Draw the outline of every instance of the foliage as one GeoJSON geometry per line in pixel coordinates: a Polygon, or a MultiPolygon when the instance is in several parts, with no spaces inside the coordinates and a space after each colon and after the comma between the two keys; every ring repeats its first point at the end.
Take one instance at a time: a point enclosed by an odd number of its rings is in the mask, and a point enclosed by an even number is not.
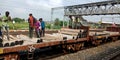
{"type": "MultiPolygon", "coordinates": [[[[19,22],[14,23],[14,24],[11,22],[8,23],[10,31],[12,28],[12,30],[16,29],[14,30],[24,29],[28,29],[29,26],[27,22],[17,23],[19,22]]],[[[1,22],[0,22],[1,25],[3,23],[1,22]]]]}
{"type": "Polygon", "coordinates": [[[54,25],[58,26],[60,23],[59,18],[56,18],[54,24],[54,25]]]}
{"type": "MultiPolygon", "coordinates": [[[[63,21],[60,21],[60,26],[63,26],[63,21]]],[[[64,21],[64,26],[67,26],[67,21],[64,21]]]]}
{"type": "Polygon", "coordinates": [[[56,18],[54,24],[55,26],[62,27],[63,26],[63,22],[65,27],[66,25],[67,27],[67,22],[65,20],[64,22],[59,19],[60,18],[56,18]]]}
{"type": "Polygon", "coordinates": [[[52,28],[51,27],[51,24],[50,23],[46,23],[46,26],[44,26],[48,29],[52,28]]]}
{"type": "Polygon", "coordinates": [[[24,22],[25,20],[17,17],[12,19],[13,20],[18,23],[24,22]]]}
{"type": "MultiPolygon", "coordinates": [[[[14,18],[12,19],[16,22],[14,24],[11,22],[8,23],[9,27],[9,29],[19,30],[20,28],[20,30],[23,29],[29,29],[29,25],[27,21],[26,23],[25,20],[20,18],[14,18]]],[[[63,21],[59,20],[59,18],[56,18],[53,24],[49,23],[50,22],[45,22],[46,28],[48,29],[52,28],[53,29],[60,29],[63,25],[63,21]]],[[[64,22],[64,26],[67,26],[67,22],[65,20],[64,22]]],[[[1,21],[0,24],[2,24],[1,21]]]]}

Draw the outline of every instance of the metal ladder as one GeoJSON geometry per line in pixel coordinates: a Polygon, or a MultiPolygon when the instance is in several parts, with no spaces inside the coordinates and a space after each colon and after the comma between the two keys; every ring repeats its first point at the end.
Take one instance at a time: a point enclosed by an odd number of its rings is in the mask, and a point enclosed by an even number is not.
{"type": "Polygon", "coordinates": [[[29,60],[33,60],[34,56],[34,52],[35,48],[32,46],[27,46],[29,47],[27,59],[29,60]]]}
{"type": "Polygon", "coordinates": [[[28,52],[27,60],[28,59],[29,60],[33,60],[34,56],[34,52],[28,52]]]}

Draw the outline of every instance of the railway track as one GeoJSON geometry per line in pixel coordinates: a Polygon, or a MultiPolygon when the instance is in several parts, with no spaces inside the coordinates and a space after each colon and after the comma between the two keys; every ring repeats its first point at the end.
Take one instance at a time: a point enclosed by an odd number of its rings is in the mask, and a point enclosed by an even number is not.
{"type": "Polygon", "coordinates": [[[110,60],[120,60],[120,54],[116,55],[113,59],[110,60]]]}
{"type": "MultiPolygon", "coordinates": [[[[118,48],[117,48],[112,51],[111,52],[111,53],[107,55],[107,56],[102,59],[103,60],[116,60],[116,59],[120,58],[120,47],[118,48]]],[[[119,59],[119,60],[120,60],[120,59],[119,59]]]]}
{"type": "MultiPolygon", "coordinates": [[[[109,48],[106,50],[95,55],[93,55],[86,59],[87,60],[120,60],[120,46],[115,46],[117,47],[113,47],[109,48]]],[[[104,42],[104,44],[105,44],[105,43],[104,42]]]]}

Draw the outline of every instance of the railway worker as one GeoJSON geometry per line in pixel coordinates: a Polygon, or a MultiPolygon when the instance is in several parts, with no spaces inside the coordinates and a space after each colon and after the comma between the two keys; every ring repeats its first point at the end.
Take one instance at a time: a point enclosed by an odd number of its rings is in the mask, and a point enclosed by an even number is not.
{"type": "Polygon", "coordinates": [[[37,20],[35,20],[35,24],[34,25],[35,31],[37,38],[40,38],[40,22],[37,20]]]}
{"type": "Polygon", "coordinates": [[[30,12],[28,20],[29,26],[29,37],[32,38],[33,36],[34,24],[36,19],[35,19],[31,13],[30,12]]]}
{"type": "Polygon", "coordinates": [[[0,14],[0,22],[1,20],[1,12],[0,14]]]}
{"type": "Polygon", "coordinates": [[[0,25],[0,39],[3,39],[3,37],[1,29],[2,29],[0,25]]]}
{"type": "Polygon", "coordinates": [[[41,34],[40,32],[41,36],[43,36],[44,38],[45,34],[45,23],[41,17],[39,20],[41,24],[41,34]]]}
{"type": "MultiPolygon", "coordinates": [[[[2,40],[2,35],[1,26],[0,27],[0,37],[2,40]]],[[[0,20],[1,22],[1,18],[0,16],[0,20]]],[[[0,14],[1,16],[1,12],[0,14]]]]}
{"type": "MultiPolygon", "coordinates": [[[[7,36],[8,41],[9,39],[9,27],[8,22],[12,21],[10,16],[8,15],[10,15],[9,11],[6,11],[5,14],[5,16],[2,16],[2,26],[1,24],[3,31],[6,31],[7,35],[6,33],[7,36]]],[[[3,33],[4,35],[4,32],[3,33]]]]}

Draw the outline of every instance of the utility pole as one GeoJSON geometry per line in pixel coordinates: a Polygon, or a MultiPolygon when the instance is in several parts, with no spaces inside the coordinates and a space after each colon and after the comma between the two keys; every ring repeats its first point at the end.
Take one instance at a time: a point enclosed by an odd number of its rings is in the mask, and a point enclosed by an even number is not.
{"type": "Polygon", "coordinates": [[[55,9],[51,8],[51,23],[50,21],[51,24],[50,29],[52,29],[53,23],[53,10],[55,9]]]}

